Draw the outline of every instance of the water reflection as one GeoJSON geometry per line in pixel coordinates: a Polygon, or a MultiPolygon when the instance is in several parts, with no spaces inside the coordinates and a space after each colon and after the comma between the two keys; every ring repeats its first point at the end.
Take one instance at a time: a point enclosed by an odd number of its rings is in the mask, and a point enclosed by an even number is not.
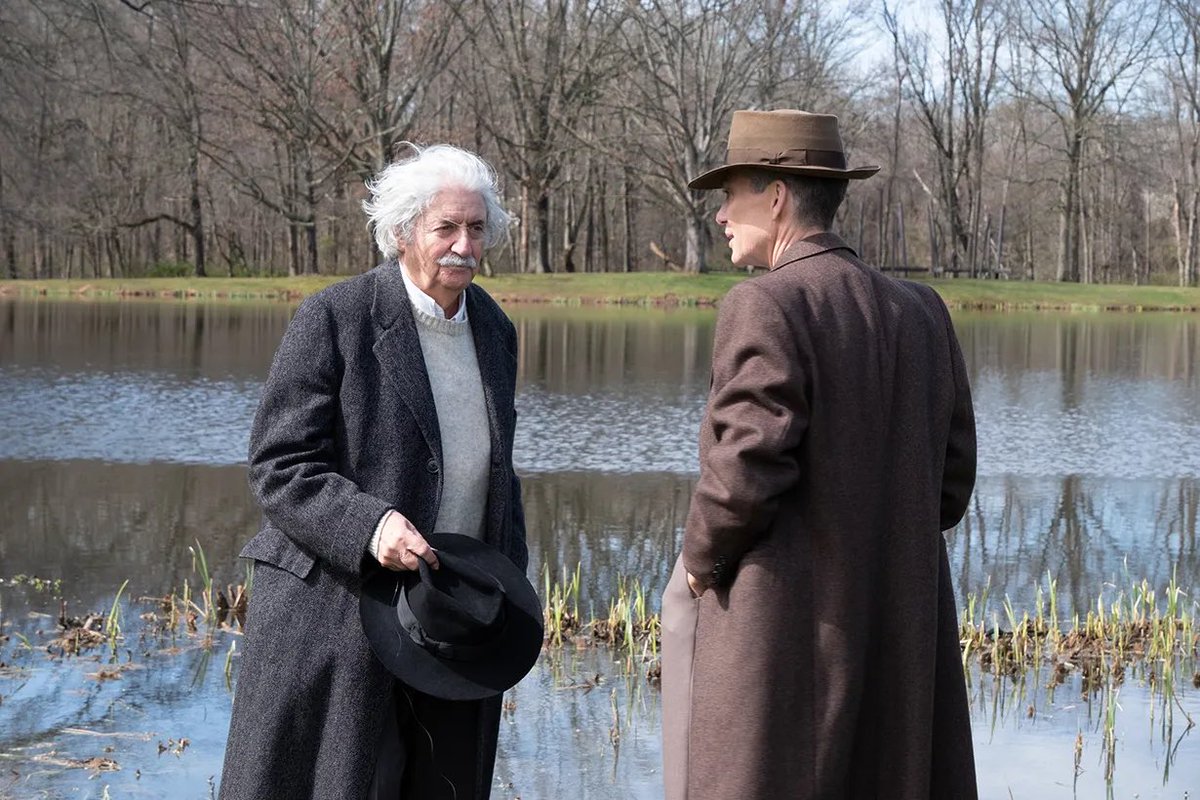
{"type": "Polygon", "coordinates": [[[1055,478],[1019,478],[1011,476],[983,479],[978,484],[965,519],[947,541],[959,593],[990,591],[1000,601],[1007,594],[1017,605],[1030,606],[1035,586],[1051,577],[1057,581],[1061,607],[1068,614],[1094,608],[1096,595],[1105,584],[1127,589],[1133,580],[1147,579],[1155,589],[1163,589],[1175,574],[1183,587],[1200,587],[1200,562],[1196,545],[1197,517],[1200,506],[1200,482],[1190,477],[1156,481],[1070,476],[1055,478]]]}
{"type": "Polygon", "coordinates": [[[0,578],[23,574],[62,578],[65,597],[88,608],[100,608],[106,596],[110,599],[124,580],[131,579],[132,593],[158,595],[180,586],[191,573],[191,555],[187,549],[199,540],[213,565],[227,581],[236,578],[236,555],[258,526],[259,514],[250,497],[243,468],[200,467],[176,464],[151,465],[105,464],[87,461],[0,462],[0,578]]]}
{"type": "MultiPolygon", "coordinates": [[[[24,573],[61,578],[69,600],[98,610],[127,577],[138,594],[161,594],[182,585],[192,566],[189,547],[200,541],[220,582],[235,583],[242,577],[235,555],[258,527],[259,515],[246,486],[244,468],[172,464],[136,465],[83,461],[31,462],[0,461],[0,578],[24,573]]],[[[1057,580],[1062,613],[1087,612],[1106,583],[1122,588],[1144,578],[1160,591],[1175,576],[1184,588],[1200,587],[1200,560],[1196,539],[1200,502],[1200,482],[1190,478],[1133,481],[1081,477],[1025,478],[1008,476],[981,479],[965,521],[947,539],[959,595],[988,589],[998,603],[1007,595],[1019,607],[1029,607],[1036,586],[1050,576],[1057,580]]],[[[581,610],[603,612],[621,576],[638,578],[656,603],[681,542],[694,475],[674,473],[530,473],[523,479],[532,573],[541,587],[541,567],[547,565],[553,579],[581,565],[581,610]]]]}
{"type": "MultiPolygon", "coordinates": [[[[61,578],[66,598],[87,608],[101,608],[127,577],[135,594],[160,595],[180,586],[193,570],[189,548],[199,541],[220,583],[241,580],[236,554],[257,529],[260,517],[248,490],[244,468],[171,464],[137,465],[76,461],[0,462],[0,579],[22,574],[61,578]]],[[[616,474],[559,473],[529,475],[523,481],[532,573],[546,563],[555,577],[582,564],[583,610],[592,602],[607,604],[619,575],[636,577],[657,593],[666,582],[663,565],[673,558],[685,518],[692,477],[674,474],[651,474],[629,477],[616,474]]]]}
{"type": "Polygon", "coordinates": [[[1013,380],[1028,372],[1051,372],[1061,376],[1060,393],[1065,406],[1073,409],[1085,400],[1079,382],[1090,376],[1099,376],[1176,381],[1194,389],[1197,382],[1197,360],[1200,355],[1200,318],[1193,314],[1028,314],[956,313],[953,320],[968,364],[977,369],[992,369],[1013,380]]]}
{"type": "MultiPolygon", "coordinates": [[[[242,580],[235,554],[259,525],[242,466],[247,431],[263,378],[291,310],[286,305],[0,301],[0,578],[22,573],[61,578],[70,613],[103,609],[127,577],[132,596],[161,594],[192,578],[190,546],[201,541],[220,584],[242,580]]],[[[1199,318],[1194,315],[960,315],[955,316],[975,391],[982,474],[966,518],[948,540],[959,593],[989,588],[996,604],[1009,595],[1019,615],[1039,582],[1056,579],[1063,616],[1087,610],[1106,583],[1110,594],[1144,578],[1160,591],[1174,575],[1192,599],[1200,583],[1196,536],[1200,502],[1199,318]]],[[[554,576],[581,564],[583,613],[604,613],[619,576],[638,577],[655,604],[679,545],[696,468],[695,437],[708,384],[713,312],[611,312],[569,308],[513,309],[520,339],[517,462],[523,476],[533,572],[546,563],[554,576]]],[[[49,750],[86,753],[68,727],[174,736],[174,720],[183,719],[198,745],[177,763],[135,754],[144,778],[121,774],[122,795],[207,796],[207,776],[218,772],[229,701],[219,676],[194,680],[204,659],[189,652],[170,662],[151,659],[158,645],[140,640],[128,649],[149,668],[108,683],[82,677],[88,664],[71,673],[29,658],[29,670],[0,671],[0,759],[31,776],[31,755],[49,750]]],[[[657,797],[657,695],[638,682],[626,686],[606,650],[546,659],[516,692],[501,755],[496,796],[657,797]],[[614,704],[626,726],[616,750],[609,739],[614,704]],[[599,672],[606,683],[580,689],[599,672]]],[[[1078,796],[1098,796],[1094,710],[1063,689],[1057,697],[1016,691],[977,676],[973,721],[985,797],[1072,796],[1074,735],[1089,734],[1078,796]]],[[[1174,762],[1143,735],[1156,700],[1142,684],[1122,688],[1118,790],[1153,797],[1169,764],[1171,797],[1200,786],[1194,742],[1173,740],[1174,762]]],[[[58,601],[0,587],[0,635],[52,629],[58,601]]],[[[99,798],[97,782],[74,773],[33,785],[99,798]]],[[[0,661],[26,659],[12,638],[0,661]]],[[[1200,714],[1194,693],[1181,700],[1191,714],[1200,714]]]]}
{"type": "Polygon", "coordinates": [[[546,392],[589,395],[601,389],[624,385],[639,385],[648,391],[670,398],[680,390],[690,392],[696,387],[707,390],[715,314],[712,310],[607,310],[551,308],[509,309],[517,327],[519,343],[519,382],[522,388],[536,387],[546,392]]]}
{"type": "Polygon", "coordinates": [[[262,379],[294,309],[284,304],[195,303],[160,301],[83,302],[57,300],[0,298],[0,365],[7,367],[35,367],[64,373],[87,372],[99,373],[152,372],[202,379],[262,379]]]}

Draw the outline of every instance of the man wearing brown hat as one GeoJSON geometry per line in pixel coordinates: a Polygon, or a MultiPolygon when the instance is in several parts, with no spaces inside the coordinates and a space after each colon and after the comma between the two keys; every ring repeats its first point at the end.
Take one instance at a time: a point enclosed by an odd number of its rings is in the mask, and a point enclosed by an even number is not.
{"type": "Polygon", "coordinates": [[[945,306],[930,287],[891,279],[869,267],[829,228],[850,180],[870,177],[879,167],[847,168],[836,117],[795,111],[739,112],[733,118],[726,164],[691,181],[692,189],[722,189],[725,197],[716,218],[730,244],[734,265],[770,267],[769,273],[736,285],[722,301],[715,337],[710,397],[700,434],[701,473],[692,498],[681,557],[663,598],[663,713],[665,782],[669,800],[800,798],[973,798],[977,795],[968,709],[959,648],[955,603],[942,531],[953,527],[965,512],[975,477],[975,422],[963,359],[945,306]]]}

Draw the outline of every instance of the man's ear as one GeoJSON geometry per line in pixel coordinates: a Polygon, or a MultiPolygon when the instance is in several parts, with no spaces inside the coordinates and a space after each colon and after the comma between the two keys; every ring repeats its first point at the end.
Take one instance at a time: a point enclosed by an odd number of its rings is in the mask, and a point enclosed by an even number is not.
{"type": "Polygon", "coordinates": [[[782,180],[775,180],[769,185],[772,192],[771,211],[773,219],[779,219],[783,217],[787,209],[789,193],[786,186],[782,180]]]}

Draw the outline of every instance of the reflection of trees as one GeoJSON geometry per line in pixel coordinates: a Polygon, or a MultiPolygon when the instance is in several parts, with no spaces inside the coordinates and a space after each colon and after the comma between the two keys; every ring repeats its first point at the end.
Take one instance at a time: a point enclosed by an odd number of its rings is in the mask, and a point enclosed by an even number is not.
{"type": "Polygon", "coordinates": [[[1192,481],[1180,481],[1162,496],[1155,517],[1155,528],[1164,532],[1164,551],[1169,553],[1173,561],[1182,563],[1196,554],[1196,542],[1197,519],[1200,508],[1200,483],[1192,481]]]}
{"type": "MultiPolygon", "coordinates": [[[[564,568],[569,572],[581,563],[582,594],[580,608],[586,612],[588,602],[605,603],[612,595],[618,574],[636,578],[650,591],[655,608],[679,547],[694,477],[662,473],[638,474],[552,473],[532,475],[522,480],[532,569],[540,570],[543,563],[549,564],[553,578],[557,579],[564,568]]],[[[597,614],[607,610],[597,607],[597,614]]]]}
{"type": "Polygon", "coordinates": [[[1079,360],[1080,344],[1079,326],[1061,323],[1056,330],[1057,336],[1056,349],[1058,360],[1055,366],[1061,376],[1062,394],[1062,406],[1064,410],[1071,411],[1076,410],[1082,403],[1082,381],[1086,374],[1085,370],[1080,368],[1079,360]]]}
{"type": "Polygon", "coordinates": [[[20,573],[62,578],[65,597],[89,606],[108,600],[128,577],[132,596],[157,593],[182,585],[183,578],[191,576],[191,558],[188,548],[198,539],[219,582],[241,580],[241,567],[235,562],[238,551],[257,529],[260,516],[249,495],[243,467],[203,467],[184,465],[126,465],[84,461],[19,463],[0,461],[0,563],[5,577],[20,573]]]}
{"type": "Polygon", "coordinates": [[[1179,380],[1190,386],[1195,384],[1197,355],[1200,351],[1200,320],[1193,315],[1158,313],[1151,315],[1103,314],[1099,315],[1045,314],[956,314],[955,325],[973,379],[987,371],[1019,376],[1032,371],[1049,371],[1062,374],[1065,407],[1073,408],[1080,399],[1080,382],[1090,375],[1179,380]]]}
{"type": "MultiPolygon", "coordinates": [[[[1089,572],[1086,565],[1089,555],[1102,556],[1104,550],[1119,545],[1111,539],[1103,518],[1097,515],[1090,492],[1082,490],[1080,476],[1070,475],[1063,479],[1060,495],[1052,513],[1052,520],[1042,547],[1043,559],[1049,572],[1059,578],[1059,597],[1069,594],[1074,609],[1086,608],[1100,588],[1099,581],[1093,586],[1089,586],[1084,579],[1089,572]],[[1065,586],[1060,576],[1064,571],[1068,579],[1065,586]],[[1053,566],[1057,559],[1058,570],[1053,566]]],[[[1111,576],[1100,574],[1101,582],[1111,576]]]]}
{"type": "Polygon", "coordinates": [[[587,394],[608,387],[631,383],[651,383],[706,388],[711,354],[712,328],[716,317],[710,312],[677,312],[641,311],[632,316],[621,312],[607,312],[568,316],[524,311],[512,313],[519,335],[519,383],[541,385],[551,391],[587,394]]]}
{"type": "MultiPolygon", "coordinates": [[[[258,528],[260,516],[247,488],[244,467],[108,464],[90,461],[21,463],[0,461],[0,578],[22,573],[63,579],[64,594],[71,602],[99,608],[128,577],[131,595],[153,594],[182,586],[183,578],[191,576],[190,546],[199,539],[219,583],[242,579],[237,554],[258,528]]],[[[532,570],[548,562],[556,579],[562,568],[582,563],[584,609],[589,600],[607,603],[619,574],[637,578],[651,593],[655,608],[678,549],[693,481],[692,476],[665,474],[614,475],[587,473],[557,473],[529,476],[523,480],[532,570]]]]}
{"type": "Polygon", "coordinates": [[[1200,508],[1200,482],[1192,478],[1137,482],[1072,475],[1058,478],[1021,478],[1009,476],[979,481],[970,511],[948,542],[958,593],[981,592],[990,578],[992,598],[999,603],[1007,593],[1018,608],[1031,605],[1035,586],[1049,574],[1057,578],[1061,612],[1068,614],[1090,608],[1106,583],[1115,584],[1116,591],[1128,590],[1129,581],[1146,579],[1161,590],[1177,568],[1179,581],[1185,590],[1200,588],[1200,561],[1196,546],[1197,515],[1200,508]]]}
{"type": "Polygon", "coordinates": [[[0,363],[7,365],[48,366],[64,370],[153,369],[216,378],[255,378],[264,377],[293,310],[286,304],[225,305],[210,303],[123,302],[85,303],[74,301],[14,301],[0,299],[0,315],[9,332],[0,338],[0,363]]]}

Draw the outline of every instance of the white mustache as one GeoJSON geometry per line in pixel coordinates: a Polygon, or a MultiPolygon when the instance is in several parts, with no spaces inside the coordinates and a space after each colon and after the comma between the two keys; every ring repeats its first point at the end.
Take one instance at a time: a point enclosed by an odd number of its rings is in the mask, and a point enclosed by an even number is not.
{"type": "Polygon", "coordinates": [[[437,262],[439,266],[450,267],[461,267],[465,268],[476,269],[478,265],[476,259],[470,256],[464,257],[451,253],[443,256],[437,262]]]}

